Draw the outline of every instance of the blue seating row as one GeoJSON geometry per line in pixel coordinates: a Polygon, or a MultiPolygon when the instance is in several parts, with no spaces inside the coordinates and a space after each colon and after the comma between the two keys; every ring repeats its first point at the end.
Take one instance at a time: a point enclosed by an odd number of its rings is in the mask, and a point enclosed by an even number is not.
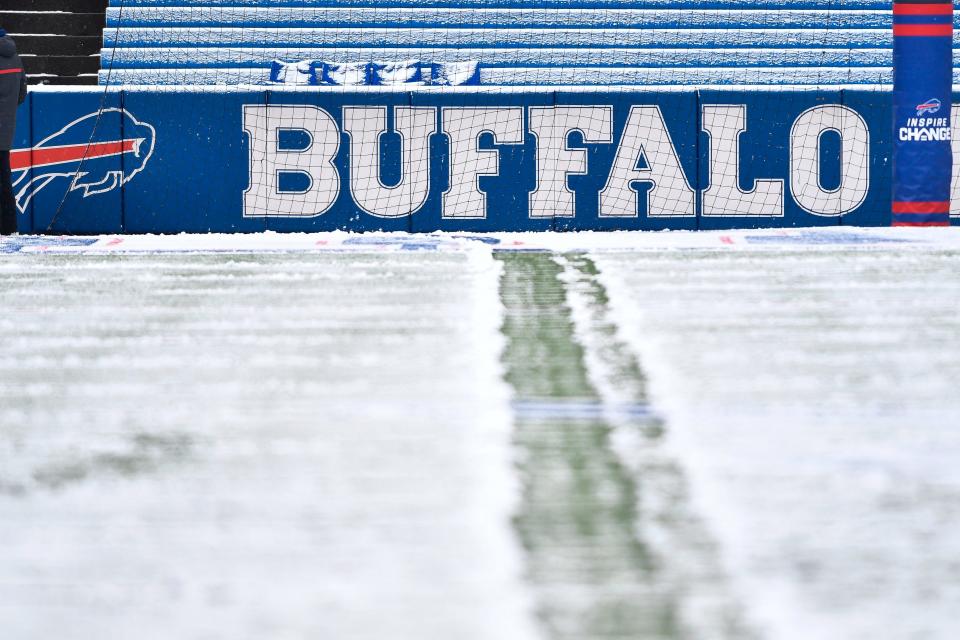
{"type": "Polygon", "coordinates": [[[116,84],[258,84],[269,82],[272,61],[326,60],[343,62],[420,60],[429,65],[479,60],[481,84],[497,86],[706,86],[767,85],[814,86],[885,85],[891,82],[892,16],[888,0],[801,0],[785,5],[769,0],[120,0],[111,0],[104,37],[101,82],[116,84]]]}

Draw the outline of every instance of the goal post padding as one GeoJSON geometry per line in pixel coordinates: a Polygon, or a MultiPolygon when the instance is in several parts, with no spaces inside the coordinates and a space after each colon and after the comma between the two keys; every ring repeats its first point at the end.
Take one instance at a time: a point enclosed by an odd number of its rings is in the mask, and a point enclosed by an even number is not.
{"type": "Polygon", "coordinates": [[[892,202],[892,221],[894,226],[950,226],[951,186],[953,157],[951,139],[953,27],[953,6],[951,0],[898,0],[893,4],[894,74],[893,109],[894,139],[892,202]]]}

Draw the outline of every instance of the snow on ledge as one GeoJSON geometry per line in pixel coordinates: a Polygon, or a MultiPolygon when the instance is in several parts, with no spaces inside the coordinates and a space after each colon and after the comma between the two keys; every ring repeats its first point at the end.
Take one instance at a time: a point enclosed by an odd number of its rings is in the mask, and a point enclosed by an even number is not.
{"type": "Polygon", "coordinates": [[[411,234],[407,233],[290,233],[142,235],[70,236],[16,236],[0,238],[0,254],[40,254],[63,253],[86,254],[178,253],[357,253],[490,250],[499,251],[652,251],[675,250],[769,251],[833,249],[844,247],[872,250],[886,248],[928,248],[960,249],[960,228],[897,228],[817,227],[813,228],[737,230],[732,231],[596,232],[458,233],[411,234]]]}

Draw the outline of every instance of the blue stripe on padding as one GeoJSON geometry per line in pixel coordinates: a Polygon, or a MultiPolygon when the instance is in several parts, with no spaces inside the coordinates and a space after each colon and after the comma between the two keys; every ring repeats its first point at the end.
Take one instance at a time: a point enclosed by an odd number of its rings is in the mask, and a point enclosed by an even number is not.
{"type": "Polygon", "coordinates": [[[950,215],[948,211],[943,213],[917,214],[897,213],[893,214],[894,222],[923,223],[937,223],[935,222],[945,223],[950,221],[950,215]]]}
{"type": "Polygon", "coordinates": [[[960,26],[960,15],[954,20],[951,15],[898,15],[893,18],[893,24],[950,24],[952,21],[955,26],[960,26]]]}

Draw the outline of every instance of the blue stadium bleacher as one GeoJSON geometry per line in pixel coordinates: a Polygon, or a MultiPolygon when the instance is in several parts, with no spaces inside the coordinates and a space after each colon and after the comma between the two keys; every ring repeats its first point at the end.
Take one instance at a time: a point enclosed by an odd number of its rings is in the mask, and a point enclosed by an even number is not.
{"type": "Polygon", "coordinates": [[[480,62],[480,84],[497,86],[620,85],[694,86],[715,85],[885,85],[891,83],[892,44],[890,3],[886,0],[797,0],[787,9],[771,0],[286,0],[112,0],[107,15],[100,82],[106,84],[268,84],[272,61],[328,60],[337,62],[418,60],[426,64],[475,60],[480,62]]]}

